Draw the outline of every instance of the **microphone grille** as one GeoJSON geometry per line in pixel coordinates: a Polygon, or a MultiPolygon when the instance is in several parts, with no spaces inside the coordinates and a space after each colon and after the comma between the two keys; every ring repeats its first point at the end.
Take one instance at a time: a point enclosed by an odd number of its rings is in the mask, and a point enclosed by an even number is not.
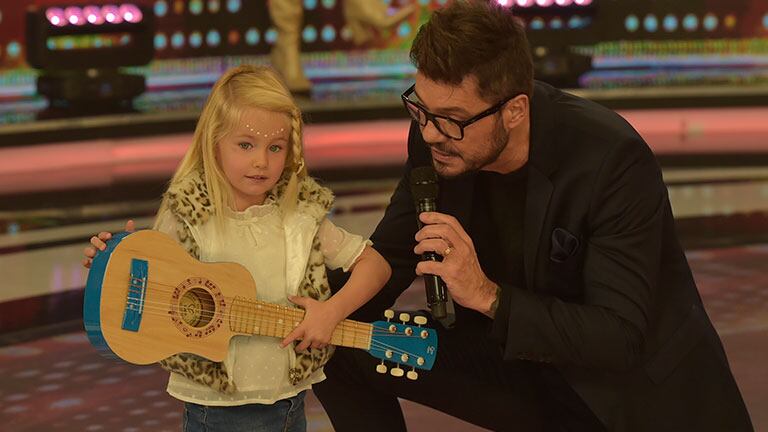
{"type": "Polygon", "coordinates": [[[410,183],[413,196],[416,201],[424,199],[436,199],[438,194],[438,180],[434,168],[430,166],[424,166],[420,167],[417,167],[411,170],[410,183]]]}

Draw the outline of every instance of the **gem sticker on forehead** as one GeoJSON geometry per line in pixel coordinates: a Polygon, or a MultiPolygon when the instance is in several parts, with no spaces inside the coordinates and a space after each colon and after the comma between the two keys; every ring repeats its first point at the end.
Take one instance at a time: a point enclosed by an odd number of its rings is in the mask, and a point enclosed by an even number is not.
{"type": "Polygon", "coordinates": [[[262,136],[266,138],[268,138],[276,136],[280,134],[285,131],[285,128],[281,128],[277,131],[269,133],[256,130],[253,128],[248,124],[244,126],[252,133],[256,136],[262,136]]]}

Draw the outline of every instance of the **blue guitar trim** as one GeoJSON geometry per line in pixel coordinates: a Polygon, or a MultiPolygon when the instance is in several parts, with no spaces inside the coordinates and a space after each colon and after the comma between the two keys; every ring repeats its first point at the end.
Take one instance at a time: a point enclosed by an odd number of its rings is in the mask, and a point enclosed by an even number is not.
{"type": "Polygon", "coordinates": [[[91,344],[104,356],[110,358],[119,359],[109,347],[102,334],[100,323],[100,306],[101,302],[102,286],[108,262],[112,253],[118,244],[127,236],[132,233],[126,232],[122,232],[112,236],[112,239],[108,240],[106,250],[97,252],[93,260],[86,284],[84,295],[83,321],[86,332],[91,344]]]}
{"type": "Polygon", "coordinates": [[[148,261],[133,258],[131,262],[130,285],[129,283],[128,296],[122,326],[122,330],[137,332],[139,331],[146,294],[148,275],[148,261]]]}

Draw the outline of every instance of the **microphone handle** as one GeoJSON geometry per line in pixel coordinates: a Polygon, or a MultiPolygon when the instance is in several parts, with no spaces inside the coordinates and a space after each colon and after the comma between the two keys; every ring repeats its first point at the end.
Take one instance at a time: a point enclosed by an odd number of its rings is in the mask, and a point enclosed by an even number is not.
{"type": "MultiPolygon", "coordinates": [[[[446,294],[446,290],[444,282],[439,276],[430,274],[424,274],[424,280],[427,302],[432,315],[436,319],[441,319],[447,317],[447,309],[446,305],[447,299],[446,294]]],[[[430,252],[422,255],[423,260],[437,261],[436,254],[430,252]]]]}
{"type": "MultiPolygon", "coordinates": [[[[439,276],[430,274],[425,274],[424,279],[427,303],[430,309],[432,316],[436,319],[444,319],[447,315],[446,301],[447,303],[446,288],[444,282],[439,276]]],[[[436,211],[435,199],[423,199],[418,202],[418,210],[419,214],[426,211],[436,211]]],[[[434,252],[427,252],[422,255],[422,261],[440,261],[439,256],[434,252]]],[[[425,225],[417,217],[418,227],[420,229],[425,225]]]]}

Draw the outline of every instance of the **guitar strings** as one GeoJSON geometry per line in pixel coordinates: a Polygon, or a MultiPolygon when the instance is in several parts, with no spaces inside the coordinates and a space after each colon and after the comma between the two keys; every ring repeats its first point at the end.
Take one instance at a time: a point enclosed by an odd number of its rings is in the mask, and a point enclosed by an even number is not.
{"type": "MultiPolygon", "coordinates": [[[[197,314],[204,319],[212,320],[215,317],[229,318],[243,324],[248,320],[253,321],[258,320],[257,315],[265,316],[271,318],[289,320],[296,320],[300,322],[304,319],[306,312],[302,309],[294,308],[268,303],[261,304],[252,302],[245,306],[241,305],[229,305],[230,312],[226,313],[219,311],[202,310],[197,314]]],[[[132,306],[141,307],[143,304],[145,310],[152,308],[157,311],[168,312],[172,310],[169,303],[136,299],[128,299],[127,304],[132,306]]],[[[387,329],[368,323],[351,320],[345,320],[338,324],[347,327],[353,326],[362,327],[371,327],[373,333],[387,334],[391,332],[387,329]]],[[[417,329],[430,330],[425,327],[413,327],[417,329]]],[[[177,307],[176,310],[180,313],[184,307],[177,307]]],[[[416,337],[412,335],[404,335],[402,336],[416,337]]],[[[367,328],[361,330],[367,332],[367,328]]]]}
{"type": "MultiPolygon", "coordinates": [[[[410,335],[403,333],[392,333],[386,329],[380,328],[368,323],[352,321],[353,322],[341,322],[337,328],[341,327],[341,332],[352,332],[353,344],[362,338],[366,341],[368,332],[372,336],[379,335],[385,335],[390,338],[417,338],[421,339],[420,336],[410,335]]],[[[277,332],[277,325],[280,325],[284,331],[288,330],[288,320],[281,317],[279,310],[273,310],[277,308],[292,314],[301,314],[303,317],[292,317],[300,322],[303,318],[304,310],[276,305],[264,307],[266,319],[259,319],[260,324],[274,324],[277,332]]],[[[161,306],[150,305],[144,309],[153,315],[166,316],[169,310],[166,304],[162,302],[145,302],[146,303],[155,303],[161,306]]],[[[403,351],[393,346],[371,339],[371,346],[393,348],[395,352],[408,354],[412,356],[414,354],[403,351]],[[374,342],[378,344],[374,346],[374,342]]],[[[220,312],[217,314],[223,318],[228,317],[238,319],[247,317],[242,315],[231,313],[224,313],[220,312]]],[[[137,306],[140,299],[130,299],[136,302],[128,302],[137,306]]],[[[209,319],[217,315],[215,311],[213,314],[208,314],[209,319]]],[[[249,301],[251,307],[255,301],[249,301]]],[[[230,321],[230,329],[234,327],[230,321]]],[[[343,334],[340,334],[343,341],[343,334]]],[[[247,323],[241,321],[243,325],[247,323]]],[[[250,332],[250,329],[244,331],[250,332]]],[[[255,325],[255,317],[253,319],[255,325]]]]}
{"type": "MultiPolygon", "coordinates": [[[[235,297],[225,296],[221,295],[224,300],[230,300],[226,303],[230,304],[230,311],[237,301],[248,303],[248,306],[255,307],[263,306],[259,309],[267,309],[267,313],[273,313],[268,309],[281,308],[289,313],[293,313],[298,310],[302,314],[306,312],[302,309],[270,303],[262,301],[249,299],[244,297],[235,297]]],[[[174,293],[176,286],[175,286],[154,281],[147,281],[147,286],[152,285],[175,288],[172,290],[154,289],[152,290],[162,293],[174,293]]],[[[137,301],[134,304],[141,306],[141,304],[148,303],[152,303],[142,299],[129,298],[129,301],[137,301]]],[[[215,311],[212,315],[209,311],[202,311],[204,318],[212,319],[215,314],[215,311]]],[[[237,316],[232,314],[221,314],[226,317],[237,316]]],[[[162,306],[165,306],[165,303],[161,302],[156,302],[162,306]]],[[[418,329],[428,329],[425,327],[421,327],[417,326],[418,329]]],[[[381,332],[385,333],[389,332],[386,330],[381,330],[381,332]]],[[[377,332],[380,328],[374,326],[377,332]]],[[[369,323],[360,323],[369,325],[369,323]]]]}
{"type": "MultiPolygon", "coordinates": [[[[395,354],[406,354],[410,357],[417,358],[417,354],[405,350],[399,347],[372,339],[370,341],[370,347],[383,350],[387,348],[395,354]]],[[[151,309],[145,309],[147,315],[162,316],[167,316],[163,309],[157,308],[153,308],[151,309]]],[[[283,332],[287,331],[288,329],[284,320],[281,322],[272,320],[274,321],[267,321],[268,324],[275,324],[275,332],[279,331],[278,325],[281,327],[283,332]]],[[[355,340],[361,338],[367,341],[367,332],[362,332],[358,329],[353,329],[353,335],[355,340]]],[[[391,337],[415,337],[403,334],[401,335],[394,335],[391,337]]],[[[270,337],[282,338],[282,336],[263,335],[270,337]]],[[[195,329],[196,327],[190,325],[189,327],[195,329]]],[[[333,345],[339,345],[341,344],[336,344],[330,343],[333,345]]]]}
{"type": "MultiPolygon", "coordinates": [[[[245,313],[255,312],[249,311],[244,313],[230,312],[232,313],[215,312],[217,311],[198,314],[210,321],[216,317],[229,318],[230,322],[229,326],[233,331],[238,332],[235,328],[244,327],[246,332],[250,332],[249,328],[255,327],[256,322],[268,324],[276,323],[284,326],[289,324],[293,321],[301,322],[304,317],[304,310],[298,309],[281,307],[285,310],[292,314],[302,314],[301,318],[295,316],[287,318],[278,310],[269,310],[273,308],[262,308],[264,318],[259,318],[255,315],[251,314],[247,315],[245,313]]],[[[358,334],[387,335],[394,338],[406,337],[409,338],[421,338],[420,335],[408,335],[404,333],[393,333],[387,329],[375,326],[373,324],[354,321],[343,321],[338,324],[337,328],[344,332],[353,332],[358,334]]],[[[156,316],[167,316],[171,310],[164,302],[144,302],[146,305],[143,310],[150,311],[156,316]]],[[[130,299],[127,304],[135,306],[139,306],[141,302],[130,299]]],[[[196,328],[192,324],[188,324],[189,327],[196,328]]],[[[427,328],[416,327],[423,329],[427,330],[427,328]]]]}

